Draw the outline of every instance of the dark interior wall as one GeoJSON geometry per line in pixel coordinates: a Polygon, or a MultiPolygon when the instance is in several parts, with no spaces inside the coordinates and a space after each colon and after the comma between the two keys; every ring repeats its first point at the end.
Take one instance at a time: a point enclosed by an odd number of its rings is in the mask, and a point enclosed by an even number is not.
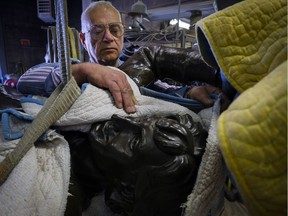
{"type": "MultiPolygon", "coordinates": [[[[44,58],[46,51],[46,47],[47,39],[45,27],[49,25],[55,25],[52,23],[46,23],[39,19],[37,15],[37,0],[14,0],[12,1],[6,0],[0,2],[0,34],[1,32],[0,41],[0,80],[4,81],[7,74],[19,76],[26,69],[37,64],[45,62],[44,58]]],[[[67,0],[68,8],[68,21],[70,26],[80,29],[80,17],[82,10],[82,0],[67,0]]]]}
{"type": "Polygon", "coordinates": [[[18,0],[14,1],[1,1],[0,14],[1,18],[2,36],[3,43],[2,44],[1,50],[4,51],[5,57],[6,62],[1,62],[1,65],[6,63],[6,71],[2,71],[3,75],[7,74],[11,74],[18,73],[20,69],[17,66],[21,65],[25,68],[27,68],[38,63],[43,62],[45,53],[46,33],[41,27],[43,24],[37,17],[37,7],[36,0],[18,0]]]}
{"type": "Polygon", "coordinates": [[[81,24],[80,20],[82,11],[82,0],[67,0],[68,12],[68,20],[69,26],[76,28],[79,31],[81,31],[81,24]]]}

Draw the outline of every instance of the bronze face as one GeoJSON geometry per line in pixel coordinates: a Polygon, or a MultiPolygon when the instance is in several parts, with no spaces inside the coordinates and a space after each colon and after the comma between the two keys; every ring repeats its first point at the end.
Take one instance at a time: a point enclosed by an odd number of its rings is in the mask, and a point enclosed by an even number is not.
{"type": "Polygon", "coordinates": [[[191,193],[197,174],[199,163],[199,157],[201,157],[205,147],[207,132],[188,115],[155,116],[147,118],[140,118],[124,117],[113,115],[110,120],[93,125],[90,135],[90,141],[95,161],[106,177],[108,184],[106,191],[106,204],[114,211],[125,213],[129,215],[168,215],[178,215],[181,211],[180,204],[186,200],[188,194],[191,193]]]}

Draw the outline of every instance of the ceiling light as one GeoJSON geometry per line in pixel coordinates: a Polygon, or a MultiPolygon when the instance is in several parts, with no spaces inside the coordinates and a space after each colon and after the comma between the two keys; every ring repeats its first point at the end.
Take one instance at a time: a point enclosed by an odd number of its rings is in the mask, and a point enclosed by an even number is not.
{"type": "MultiPolygon", "coordinates": [[[[189,23],[184,22],[181,20],[179,20],[179,26],[181,28],[189,29],[190,25],[189,23]]],[[[176,25],[178,22],[178,20],[177,19],[173,19],[171,20],[170,21],[170,25],[176,25]]]]}
{"type": "Polygon", "coordinates": [[[143,0],[139,0],[131,6],[131,11],[127,14],[133,17],[134,16],[138,16],[140,15],[144,17],[148,18],[147,11],[147,6],[141,1],[143,0]]]}

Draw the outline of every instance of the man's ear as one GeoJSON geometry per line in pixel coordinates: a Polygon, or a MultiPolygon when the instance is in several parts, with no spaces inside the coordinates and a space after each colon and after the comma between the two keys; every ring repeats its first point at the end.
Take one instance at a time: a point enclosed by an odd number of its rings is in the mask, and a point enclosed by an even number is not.
{"type": "Polygon", "coordinates": [[[87,50],[86,44],[85,41],[85,34],[81,32],[80,31],[79,36],[80,40],[85,50],[87,50]]]}

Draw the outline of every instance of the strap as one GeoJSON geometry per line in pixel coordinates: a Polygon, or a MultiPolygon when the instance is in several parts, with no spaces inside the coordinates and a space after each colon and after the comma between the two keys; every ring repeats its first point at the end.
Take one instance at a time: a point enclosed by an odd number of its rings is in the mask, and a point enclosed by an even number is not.
{"type": "Polygon", "coordinates": [[[27,129],[14,150],[7,154],[6,158],[0,163],[0,187],[5,181],[9,175],[19,162],[24,156],[31,148],[40,136],[68,110],[74,102],[80,95],[81,91],[75,80],[71,75],[70,54],[69,46],[68,42],[67,23],[67,4],[65,0],[57,0],[55,4],[56,12],[57,16],[56,17],[57,41],[58,49],[58,54],[61,58],[59,60],[62,72],[63,83],[59,85],[49,98],[47,100],[45,104],[29,127],[27,129]]]}
{"type": "Polygon", "coordinates": [[[76,82],[72,77],[66,85],[62,84],[61,83],[47,100],[45,104],[29,127],[28,126],[23,136],[20,140],[13,152],[8,153],[6,157],[0,164],[0,186],[6,180],[11,172],[16,166],[23,157],[30,149],[41,135],[54,123],[69,109],[74,102],[80,95],[81,91],[76,82]]]}

